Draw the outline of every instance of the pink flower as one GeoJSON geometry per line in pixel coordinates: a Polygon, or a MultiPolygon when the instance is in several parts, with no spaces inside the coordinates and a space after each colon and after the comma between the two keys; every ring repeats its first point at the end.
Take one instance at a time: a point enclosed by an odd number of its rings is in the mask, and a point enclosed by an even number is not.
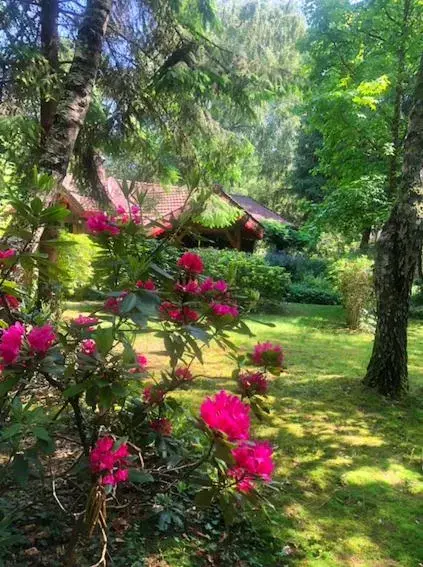
{"type": "Polygon", "coordinates": [[[148,363],[147,359],[144,355],[140,354],[137,354],[136,357],[137,367],[132,368],[128,371],[133,374],[136,373],[140,373],[145,372],[148,363]]]}
{"type": "Polygon", "coordinates": [[[144,281],[140,280],[136,282],[136,287],[140,289],[144,289],[150,291],[155,291],[156,289],[155,283],[150,279],[144,281]]]}
{"type": "Polygon", "coordinates": [[[27,337],[27,339],[32,351],[39,354],[44,355],[58,338],[54,331],[52,325],[48,324],[40,327],[34,327],[30,332],[27,337]]]}
{"type": "Polygon", "coordinates": [[[200,410],[201,417],[210,429],[226,435],[230,441],[241,440],[249,439],[250,429],[250,410],[249,406],[245,404],[236,396],[229,394],[225,391],[221,391],[212,398],[208,397],[203,401],[200,410]]]}
{"type": "Polygon", "coordinates": [[[116,221],[122,224],[126,224],[130,222],[130,217],[128,213],[124,207],[120,205],[116,208],[116,221]]]}
{"type": "Polygon", "coordinates": [[[132,205],[130,208],[131,217],[133,222],[137,225],[141,224],[141,208],[137,205],[132,205]]]}
{"type": "Polygon", "coordinates": [[[239,316],[239,312],[237,307],[225,304],[217,303],[213,302],[211,305],[211,308],[213,312],[216,316],[221,317],[227,316],[235,318],[239,316]]]}
{"type": "Polygon", "coordinates": [[[188,367],[180,367],[175,370],[175,375],[179,380],[187,382],[193,380],[193,376],[188,367]]]}
{"type": "Polygon", "coordinates": [[[192,309],[187,306],[180,308],[176,305],[170,302],[163,302],[160,307],[160,312],[167,318],[172,320],[176,322],[187,324],[187,323],[194,322],[198,320],[200,316],[198,312],[192,309]]]}
{"type": "Polygon", "coordinates": [[[93,474],[102,474],[102,485],[115,485],[121,482],[128,480],[129,476],[128,470],[122,467],[127,466],[129,453],[128,447],[126,443],[122,443],[117,450],[113,451],[115,443],[112,437],[108,436],[99,439],[89,455],[90,467],[93,474]]]}
{"type": "Polygon", "coordinates": [[[149,423],[151,429],[157,433],[158,433],[164,436],[171,436],[173,429],[172,424],[170,420],[166,418],[156,418],[149,423]]]}
{"type": "Polygon", "coordinates": [[[222,294],[225,294],[228,290],[228,283],[223,280],[219,280],[214,283],[214,290],[222,294]]]}
{"type": "Polygon", "coordinates": [[[16,250],[12,249],[7,249],[5,250],[0,250],[0,264],[5,260],[6,260],[16,255],[16,250]]]}
{"type": "Polygon", "coordinates": [[[273,447],[266,441],[257,441],[250,443],[243,443],[238,447],[232,451],[236,466],[245,470],[249,475],[258,477],[265,481],[270,481],[275,467],[273,459],[273,447]]]}
{"type": "Polygon", "coordinates": [[[153,386],[149,386],[144,389],[143,396],[144,402],[149,405],[160,405],[163,401],[165,396],[165,392],[161,389],[157,387],[153,386]]]}
{"type": "Polygon", "coordinates": [[[114,224],[112,219],[104,212],[98,211],[98,212],[90,214],[86,222],[87,228],[89,233],[96,235],[104,233],[107,233],[112,236],[116,236],[120,234],[120,229],[114,224]]]}
{"type": "Polygon", "coordinates": [[[4,366],[12,364],[18,359],[22,345],[22,343],[25,332],[24,326],[21,323],[17,322],[16,323],[3,332],[0,341],[0,357],[4,366]]]}
{"type": "MultiPolygon", "coordinates": [[[[117,484],[128,481],[129,477],[129,470],[127,469],[119,469],[115,472],[114,477],[114,483],[117,484]]],[[[104,479],[103,482],[104,484],[104,479]]]]}
{"type": "Polygon", "coordinates": [[[264,374],[260,372],[250,373],[252,372],[247,372],[240,375],[238,379],[240,391],[245,396],[249,396],[257,394],[262,395],[267,393],[269,387],[269,383],[264,374]]]}
{"type": "Polygon", "coordinates": [[[20,304],[20,300],[12,295],[6,294],[4,296],[0,297],[0,305],[6,306],[7,305],[11,310],[15,310],[19,308],[20,304]]]}
{"type": "Polygon", "coordinates": [[[281,346],[274,344],[270,342],[266,342],[262,343],[255,344],[254,350],[251,356],[252,361],[257,365],[262,366],[276,367],[280,367],[283,365],[284,357],[283,352],[281,346]]]}
{"type": "Polygon", "coordinates": [[[200,291],[200,287],[197,281],[195,280],[191,280],[185,285],[178,283],[175,286],[175,291],[182,293],[191,294],[198,294],[200,291]]]}
{"type": "Polygon", "coordinates": [[[107,313],[108,312],[115,314],[118,314],[120,310],[120,307],[124,299],[128,294],[128,292],[127,291],[123,291],[118,297],[112,296],[108,298],[107,298],[104,304],[104,309],[107,313]]]}
{"type": "Polygon", "coordinates": [[[70,322],[74,325],[82,327],[86,327],[98,324],[100,320],[98,318],[94,317],[85,316],[81,314],[76,318],[75,318],[70,322]]]}
{"type": "Polygon", "coordinates": [[[236,482],[236,490],[242,493],[247,494],[253,490],[255,486],[254,479],[252,476],[248,475],[244,469],[240,467],[231,467],[227,473],[228,477],[233,478],[236,482]]]}
{"type": "Polygon", "coordinates": [[[187,252],[178,259],[177,266],[192,274],[200,274],[204,271],[204,266],[201,257],[193,253],[187,252]]]}
{"type": "Polygon", "coordinates": [[[201,293],[207,293],[214,290],[214,287],[215,283],[212,278],[209,277],[201,283],[200,290],[201,293]]]}
{"type": "Polygon", "coordinates": [[[91,356],[96,353],[97,349],[97,346],[95,340],[91,339],[85,339],[81,341],[81,350],[85,355],[90,356],[91,356]]]}

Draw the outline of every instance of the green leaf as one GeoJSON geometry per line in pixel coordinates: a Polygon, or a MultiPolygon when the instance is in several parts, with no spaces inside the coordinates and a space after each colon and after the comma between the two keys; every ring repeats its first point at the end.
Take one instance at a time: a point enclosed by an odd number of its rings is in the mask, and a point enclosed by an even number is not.
{"type": "Polygon", "coordinates": [[[129,480],[132,482],[139,484],[145,484],[154,482],[154,480],[153,476],[149,473],[141,470],[135,469],[130,469],[129,472],[129,480]]]}
{"type": "Polygon", "coordinates": [[[89,383],[77,383],[79,384],[74,384],[66,389],[63,393],[63,395],[65,399],[73,397],[79,394],[87,389],[89,385],[89,383]]]}
{"type": "Polygon", "coordinates": [[[20,434],[22,429],[21,428],[21,424],[17,423],[15,423],[4,429],[1,434],[1,439],[2,441],[10,439],[20,434]]]}
{"type": "Polygon", "coordinates": [[[122,314],[130,312],[135,306],[137,302],[137,297],[134,293],[129,293],[124,299],[121,306],[121,312],[122,314]]]}
{"type": "Polygon", "coordinates": [[[188,325],[186,328],[194,338],[201,341],[205,343],[209,343],[210,338],[209,334],[206,331],[199,327],[188,325]]]}
{"type": "Polygon", "coordinates": [[[44,427],[40,426],[36,426],[33,430],[33,433],[36,438],[51,444],[51,438],[48,432],[44,427]]]}
{"type": "Polygon", "coordinates": [[[96,331],[94,336],[98,349],[101,354],[106,355],[111,349],[113,345],[114,339],[114,335],[113,328],[109,327],[103,328],[99,327],[96,331]]]}
{"type": "Polygon", "coordinates": [[[18,382],[21,376],[17,375],[13,375],[8,378],[3,382],[0,383],[0,396],[4,395],[12,389],[18,382]]]}

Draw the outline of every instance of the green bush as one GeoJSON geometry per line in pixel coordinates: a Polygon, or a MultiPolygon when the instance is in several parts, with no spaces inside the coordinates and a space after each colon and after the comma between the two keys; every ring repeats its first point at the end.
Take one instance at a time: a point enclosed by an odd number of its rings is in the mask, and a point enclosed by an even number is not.
{"type": "Polygon", "coordinates": [[[92,283],[94,274],[93,264],[97,251],[97,247],[88,235],[84,234],[73,234],[63,231],[59,234],[58,243],[58,258],[57,262],[59,283],[64,291],[64,295],[68,297],[82,296],[84,292],[92,283]]]}
{"type": "Polygon", "coordinates": [[[205,273],[216,279],[225,279],[238,289],[246,300],[252,300],[259,295],[260,302],[269,301],[281,302],[285,300],[290,282],[290,277],[284,268],[269,266],[263,257],[256,255],[234,250],[220,250],[212,248],[203,248],[195,251],[202,257],[205,267],[205,273]]]}
{"type": "Polygon", "coordinates": [[[309,244],[310,240],[310,236],[306,233],[286,224],[282,224],[276,221],[269,220],[262,222],[264,229],[264,241],[276,250],[288,251],[296,251],[301,250],[309,244]]]}
{"type": "Polygon", "coordinates": [[[269,265],[283,267],[290,273],[291,277],[294,282],[302,282],[307,275],[316,276],[326,276],[328,272],[328,262],[322,258],[310,258],[302,254],[289,255],[283,252],[275,252],[269,253],[264,258],[269,265]]]}
{"type": "Polygon", "coordinates": [[[354,258],[345,258],[337,261],[333,266],[331,271],[336,287],[340,293],[342,298],[342,302],[346,311],[347,324],[351,329],[355,329],[359,328],[364,316],[372,309],[374,301],[373,282],[373,263],[366,255],[354,258]]]}
{"type": "Polygon", "coordinates": [[[332,282],[322,277],[307,276],[300,282],[293,282],[289,287],[287,301],[294,303],[303,303],[327,305],[335,305],[341,303],[341,298],[339,292],[333,288],[332,282]]]}

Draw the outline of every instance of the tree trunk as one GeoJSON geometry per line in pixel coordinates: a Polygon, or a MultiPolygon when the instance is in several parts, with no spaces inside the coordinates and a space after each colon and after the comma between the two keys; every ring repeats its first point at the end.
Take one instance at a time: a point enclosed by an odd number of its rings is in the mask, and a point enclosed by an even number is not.
{"type": "Polygon", "coordinates": [[[402,174],[399,190],[399,197],[383,230],[378,244],[375,269],[375,286],[377,305],[377,325],[372,354],[364,381],[366,385],[376,388],[380,393],[392,397],[399,397],[408,391],[407,346],[407,330],[410,294],[422,238],[423,200],[423,54],[416,80],[416,85],[405,144],[402,174]]]}
{"type": "Polygon", "coordinates": [[[405,70],[406,58],[406,49],[408,38],[412,7],[412,0],[403,0],[403,9],[401,31],[398,41],[397,64],[394,107],[391,127],[392,153],[389,159],[388,176],[388,191],[391,198],[397,194],[398,186],[398,179],[400,171],[400,166],[399,161],[401,150],[401,110],[404,93],[405,70]]]}
{"type": "Polygon", "coordinates": [[[112,3],[112,0],[88,0],[86,11],[76,42],[74,58],[63,88],[63,93],[59,101],[54,119],[45,143],[40,161],[40,168],[54,175],[59,183],[65,176],[77,137],[86,117],[101,57],[103,41],[107,26],[112,3]]]}
{"type": "Polygon", "coordinates": [[[360,252],[365,252],[368,250],[370,238],[372,230],[371,228],[367,228],[363,230],[359,247],[360,252]]]}
{"type": "Polygon", "coordinates": [[[48,93],[42,94],[40,106],[41,138],[41,145],[43,145],[47,135],[52,125],[56,110],[57,104],[56,98],[57,94],[57,89],[55,84],[57,80],[57,74],[59,66],[59,44],[58,21],[58,0],[41,0],[41,15],[40,19],[41,27],[41,46],[42,52],[49,65],[49,79],[52,84],[48,93]]]}

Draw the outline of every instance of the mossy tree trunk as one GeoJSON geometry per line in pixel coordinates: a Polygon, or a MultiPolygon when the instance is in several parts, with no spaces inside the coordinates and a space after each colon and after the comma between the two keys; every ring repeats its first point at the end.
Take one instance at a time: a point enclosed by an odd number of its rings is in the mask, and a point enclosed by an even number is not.
{"type": "Polygon", "coordinates": [[[407,346],[407,332],[410,294],[419,254],[421,248],[423,211],[423,55],[417,76],[412,110],[410,116],[407,135],[405,142],[403,166],[399,189],[399,197],[383,229],[377,248],[375,271],[375,285],[377,305],[377,325],[372,354],[364,381],[366,385],[377,389],[381,394],[392,397],[399,397],[408,391],[407,346]]]}

